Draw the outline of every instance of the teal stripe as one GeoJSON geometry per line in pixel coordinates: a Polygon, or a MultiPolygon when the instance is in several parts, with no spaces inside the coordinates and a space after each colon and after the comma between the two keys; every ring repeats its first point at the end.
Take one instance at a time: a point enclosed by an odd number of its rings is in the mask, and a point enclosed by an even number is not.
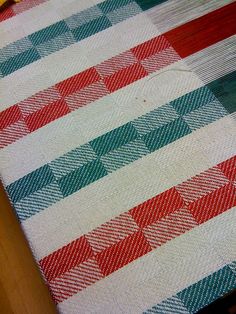
{"type": "Polygon", "coordinates": [[[208,84],[208,86],[210,89],[216,96],[220,101],[225,108],[229,113],[232,113],[236,111],[236,72],[231,72],[233,73],[228,74],[223,77],[219,78],[219,79],[208,84]]]}
{"type": "Polygon", "coordinates": [[[173,296],[167,299],[147,310],[142,314],[148,314],[152,313],[159,314],[164,314],[168,313],[177,314],[183,313],[184,314],[191,314],[196,313],[201,309],[214,301],[225,294],[236,288],[236,273],[231,270],[235,267],[235,262],[230,263],[219,270],[190,286],[173,296]]]}
{"type": "Polygon", "coordinates": [[[215,98],[211,91],[203,87],[196,90],[191,93],[186,94],[179,98],[171,102],[171,104],[175,109],[178,113],[180,115],[185,115],[191,112],[192,111],[204,106],[205,105],[214,100],[215,100],[215,98]]]}
{"type": "MultiPolygon", "coordinates": [[[[213,94],[209,95],[209,89],[205,87],[190,93],[185,97],[180,98],[185,105],[190,107],[183,112],[182,110],[178,113],[175,109],[172,102],[155,109],[148,113],[93,140],[86,144],[71,151],[51,162],[47,165],[31,173],[7,187],[12,202],[16,203],[33,193],[41,189],[48,184],[56,181],[60,188],[61,192],[64,198],[73,193],[108,174],[137,160],[184,136],[189,134],[195,130],[208,124],[220,118],[228,113],[220,103],[216,99],[213,94]],[[48,177],[48,182],[46,182],[44,171],[44,167],[49,172],[48,177]],[[206,104],[205,99],[200,95],[205,95],[210,102],[206,104]],[[191,103],[185,101],[191,98],[191,103]],[[197,104],[197,99],[203,106],[197,104]],[[184,112],[188,113],[183,115],[184,112]]],[[[52,191],[50,201],[55,198],[54,202],[58,202],[58,193],[52,191]]],[[[22,202],[21,209],[21,217],[23,217],[23,206],[31,204],[22,202]]],[[[26,214],[31,209],[25,208],[26,214]]],[[[177,101],[179,108],[181,108],[181,103],[177,101]]],[[[38,206],[43,209],[41,205],[38,206]]],[[[39,201],[43,204],[42,200],[39,201]]]]}
{"type": "Polygon", "coordinates": [[[143,1],[125,0],[108,0],[75,14],[70,17],[53,24],[28,36],[8,45],[0,50],[0,72],[3,77],[37,60],[71,45],[76,42],[84,39],[110,27],[115,24],[123,21],[138,14],[144,10],[163,2],[164,1],[147,1],[146,6],[143,1]]]}
{"type": "Polygon", "coordinates": [[[100,10],[99,6],[93,6],[81,12],[79,12],[65,19],[65,21],[68,26],[71,30],[79,27],[85,24],[102,16],[103,16],[103,12],[100,10]]]}
{"type": "Polygon", "coordinates": [[[187,314],[191,314],[183,303],[177,296],[172,296],[174,297],[169,298],[147,310],[142,314],[146,314],[187,314]]]}
{"type": "Polygon", "coordinates": [[[57,51],[75,43],[76,43],[76,41],[72,33],[70,32],[66,32],[46,42],[44,42],[36,47],[37,50],[41,58],[51,54],[57,51]]]}
{"type": "Polygon", "coordinates": [[[71,31],[74,36],[75,40],[78,41],[82,40],[99,32],[108,28],[112,26],[111,22],[109,20],[106,16],[102,16],[83,25],[71,31]]]}
{"type": "Polygon", "coordinates": [[[105,134],[91,141],[90,144],[98,156],[100,156],[104,155],[109,152],[116,149],[129,142],[135,140],[138,136],[138,134],[136,130],[131,123],[128,123],[124,125],[105,134]]]}
{"type": "Polygon", "coordinates": [[[135,3],[134,2],[106,14],[112,24],[113,25],[114,25],[121,22],[125,20],[142,12],[142,11],[139,6],[135,3]]]}
{"type": "Polygon", "coordinates": [[[8,185],[6,189],[13,203],[14,202],[15,203],[21,199],[41,189],[54,181],[54,177],[49,165],[47,164],[46,164],[27,175],[15,182],[9,185],[8,185]]]}
{"type": "Polygon", "coordinates": [[[34,47],[29,39],[30,38],[25,37],[25,38],[18,40],[17,41],[10,44],[0,50],[0,63],[2,63],[6,61],[10,58],[25,51],[30,49],[34,47]]]}
{"type": "Polygon", "coordinates": [[[27,50],[12,57],[6,61],[2,63],[0,63],[0,70],[4,77],[19,69],[31,63],[40,59],[40,56],[35,48],[30,48],[32,49],[27,50]]]}
{"type": "Polygon", "coordinates": [[[52,39],[62,34],[71,31],[63,19],[62,21],[58,22],[47,27],[28,36],[33,45],[36,46],[42,43],[52,39]]]}
{"type": "Polygon", "coordinates": [[[236,287],[236,278],[234,274],[228,265],[218,271],[207,277],[195,284],[194,284],[180,292],[176,294],[182,301],[191,313],[195,313],[202,308],[236,287]]]}
{"type": "Polygon", "coordinates": [[[63,197],[63,196],[57,182],[53,182],[39,190],[33,193],[19,201],[14,204],[14,207],[20,220],[24,220],[34,215],[42,210],[59,201],[64,198],[63,197]]]}
{"type": "Polygon", "coordinates": [[[236,261],[235,261],[229,265],[230,269],[232,270],[236,277],[236,261]]]}
{"type": "Polygon", "coordinates": [[[107,175],[108,174],[102,163],[98,160],[95,160],[91,162],[72,172],[66,176],[59,179],[58,183],[62,192],[64,197],[68,196],[91,183],[107,175]]]}
{"type": "Polygon", "coordinates": [[[178,113],[174,109],[171,104],[167,104],[155,109],[148,113],[138,118],[131,122],[134,127],[135,127],[139,134],[139,135],[143,135],[147,134],[156,129],[173,121],[179,117],[178,113]]]}
{"type": "Polygon", "coordinates": [[[149,133],[144,136],[144,141],[146,145],[151,152],[153,152],[168,144],[169,144],[182,137],[191,133],[192,132],[187,123],[180,117],[172,122],[161,127],[149,133]]]}
{"type": "Polygon", "coordinates": [[[113,151],[112,151],[101,157],[101,160],[106,169],[107,169],[108,173],[111,173],[126,165],[127,165],[137,160],[150,153],[144,142],[140,139],[137,139],[125,145],[113,151]]]}
{"type": "Polygon", "coordinates": [[[126,6],[126,5],[135,2],[132,0],[109,0],[102,2],[97,5],[101,10],[104,14],[106,14],[117,9],[121,7],[126,6]]]}
{"type": "Polygon", "coordinates": [[[165,0],[136,0],[137,4],[141,7],[143,11],[145,11],[155,6],[163,3],[167,1],[165,0]]]}
{"type": "Polygon", "coordinates": [[[191,130],[196,130],[209,124],[227,115],[228,113],[220,103],[216,100],[215,100],[198,109],[191,112],[184,116],[184,120],[186,121],[189,126],[191,130]]]}
{"type": "Polygon", "coordinates": [[[85,144],[56,159],[49,164],[52,171],[55,177],[58,179],[64,176],[86,164],[96,159],[98,157],[97,156],[92,148],[89,144],[85,144]]]}

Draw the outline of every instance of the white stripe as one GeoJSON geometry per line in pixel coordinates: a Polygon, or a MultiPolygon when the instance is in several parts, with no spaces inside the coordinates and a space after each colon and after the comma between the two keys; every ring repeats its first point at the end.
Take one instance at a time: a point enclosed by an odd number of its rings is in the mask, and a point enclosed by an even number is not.
{"type": "MultiPolygon", "coordinates": [[[[162,9],[167,10],[168,15],[172,16],[172,6],[175,1],[168,1],[168,2],[153,8],[146,13],[142,13],[134,17],[128,19],[114,26],[84,40],[52,54],[44,58],[30,64],[0,80],[0,87],[3,91],[0,101],[0,109],[3,110],[41,90],[53,85],[59,81],[63,80],[85,69],[95,65],[138,44],[158,35],[163,31],[160,27],[160,25],[154,26],[149,16],[154,9],[154,16],[157,10],[161,9],[162,15],[158,13],[158,17],[163,16],[162,9]],[[110,38],[113,38],[113,43],[117,44],[110,45],[110,38]],[[163,5],[169,5],[168,9],[163,5]]],[[[213,0],[213,5],[207,6],[202,5],[195,18],[208,12],[203,11],[207,8],[212,10],[219,5],[213,0]]],[[[177,16],[177,21],[173,24],[168,25],[166,31],[174,27],[175,23],[179,25],[182,18],[177,16]]]]}
{"type": "Polygon", "coordinates": [[[226,212],[180,236],[133,262],[68,299],[58,305],[59,311],[70,314],[75,313],[115,313],[119,314],[128,313],[132,314],[141,313],[145,310],[162,301],[225,266],[225,264],[230,263],[236,259],[236,241],[235,243],[236,231],[235,227],[236,219],[236,208],[234,207],[226,212]]]}
{"type": "Polygon", "coordinates": [[[73,0],[49,0],[19,14],[11,18],[1,22],[0,27],[0,49],[13,42],[29,35],[37,31],[55,23],[70,16],[74,14],[82,11],[105,0],[79,0],[81,1],[73,0]]]}
{"type": "MultiPolygon", "coordinates": [[[[147,77],[121,89],[93,103],[51,123],[39,129],[0,151],[0,156],[2,161],[0,170],[6,183],[9,184],[21,177],[53,159],[76,147],[129,121],[163,104],[197,88],[203,85],[193,74],[185,72],[177,72],[172,77],[173,71],[167,72],[165,71],[176,69],[183,70],[187,69],[183,61],[179,61],[147,77]],[[166,81],[170,89],[162,88],[166,81]],[[157,83],[160,87],[157,90],[157,83]],[[75,134],[80,134],[80,136],[75,136],[75,134]],[[164,74],[157,76],[158,73],[164,74]],[[16,166],[20,163],[21,167],[16,166]],[[91,120],[93,126],[91,129],[91,120]]],[[[232,64],[227,62],[218,67],[219,56],[223,61],[230,54],[232,47],[231,42],[235,38],[231,37],[227,39],[201,51],[186,60],[192,70],[198,73],[203,81],[208,81],[213,80],[227,74],[232,71],[232,64]],[[216,69],[211,76],[207,68],[201,67],[204,62],[204,55],[209,55],[209,49],[214,51],[213,57],[207,59],[211,64],[211,69],[216,69]],[[198,62],[199,56],[203,56],[200,62],[198,62]],[[227,48],[222,51],[222,46],[227,48]]]]}
{"type": "Polygon", "coordinates": [[[121,89],[72,113],[49,124],[37,130],[11,145],[6,147],[0,151],[1,164],[0,165],[0,171],[7,185],[11,183],[46,163],[83,144],[150,111],[166,103],[198,88],[204,84],[191,72],[186,72],[187,68],[183,61],[179,61],[147,77],[121,89]]]}
{"type": "Polygon", "coordinates": [[[2,93],[0,100],[0,110],[2,110],[40,91],[82,71],[135,46],[160,34],[156,27],[152,23],[144,12],[115,25],[112,27],[98,33],[68,47],[45,57],[24,67],[5,77],[0,80],[0,89],[2,93]]]}
{"type": "MultiPolygon", "coordinates": [[[[0,37],[1,38],[0,47],[1,48],[17,40],[27,36],[35,32],[72,15],[75,14],[104,1],[104,0],[79,0],[79,4],[77,0],[61,0],[59,3],[58,0],[48,0],[48,1],[23,12],[5,21],[1,22],[0,37]]],[[[147,11],[147,13],[154,22],[157,23],[160,30],[172,28],[212,11],[229,3],[233,2],[233,0],[226,0],[223,2],[216,0],[211,0],[206,3],[197,3],[193,0],[182,0],[177,2],[173,0],[157,6],[147,11]]]]}
{"type": "Polygon", "coordinates": [[[221,119],[151,154],[124,167],[96,182],[62,200],[23,222],[22,225],[27,236],[31,241],[32,247],[37,260],[66,244],[135,206],[175,185],[180,183],[197,174],[236,154],[236,140],[235,136],[236,130],[235,120],[229,116],[221,119]]]}
{"type": "Polygon", "coordinates": [[[226,5],[230,3],[234,2],[234,0],[227,0],[223,1],[215,0],[197,1],[193,0],[170,0],[158,6],[153,7],[147,11],[147,14],[153,22],[161,32],[165,32],[178,26],[186,23],[208,13],[226,5]]]}
{"type": "Polygon", "coordinates": [[[195,73],[199,75],[199,76],[206,84],[225,75],[226,74],[232,72],[236,70],[236,34],[230,37],[211,46],[185,58],[185,61],[195,73]]]}

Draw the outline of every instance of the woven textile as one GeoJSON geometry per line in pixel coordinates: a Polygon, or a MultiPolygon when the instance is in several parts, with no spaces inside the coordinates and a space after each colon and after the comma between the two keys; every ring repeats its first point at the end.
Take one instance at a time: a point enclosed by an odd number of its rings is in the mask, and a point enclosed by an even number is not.
{"type": "Polygon", "coordinates": [[[0,168],[1,178],[31,246],[34,255],[60,313],[174,313],[194,313],[219,297],[236,287],[236,71],[236,2],[229,0],[220,1],[170,0],[24,0],[0,13],[0,168]]]}

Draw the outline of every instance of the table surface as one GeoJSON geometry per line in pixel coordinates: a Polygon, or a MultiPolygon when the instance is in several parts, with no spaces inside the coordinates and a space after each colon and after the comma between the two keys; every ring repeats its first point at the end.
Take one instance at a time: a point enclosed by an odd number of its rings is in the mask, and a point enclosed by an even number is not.
{"type": "Polygon", "coordinates": [[[10,313],[19,314],[43,314],[41,313],[53,314],[57,313],[56,308],[50,296],[48,289],[43,280],[28,245],[19,223],[13,211],[1,183],[0,185],[0,308],[0,312],[6,314],[10,313]]]}

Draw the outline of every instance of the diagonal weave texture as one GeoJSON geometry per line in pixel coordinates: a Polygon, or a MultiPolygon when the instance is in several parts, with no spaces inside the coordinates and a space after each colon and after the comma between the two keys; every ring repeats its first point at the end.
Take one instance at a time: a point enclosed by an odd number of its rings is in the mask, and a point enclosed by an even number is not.
{"type": "Polygon", "coordinates": [[[60,313],[164,313],[194,313],[236,287],[235,267],[236,255],[235,237],[236,209],[236,31],[235,19],[236,5],[235,1],[153,0],[61,0],[23,0],[0,14],[0,174],[6,190],[31,246],[32,251],[60,313]]]}

